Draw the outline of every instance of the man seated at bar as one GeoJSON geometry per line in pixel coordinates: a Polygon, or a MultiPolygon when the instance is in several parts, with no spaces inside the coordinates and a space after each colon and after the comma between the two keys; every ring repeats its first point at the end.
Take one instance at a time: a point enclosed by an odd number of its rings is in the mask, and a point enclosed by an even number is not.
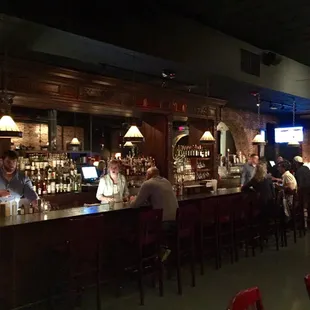
{"type": "Polygon", "coordinates": [[[18,158],[17,154],[13,151],[6,151],[3,156],[3,164],[0,170],[0,201],[8,201],[16,199],[23,197],[27,199],[32,203],[33,207],[37,208],[37,201],[38,197],[36,193],[33,189],[32,183],[30,179],[22,173],[18,171],[17,166],[17,162],[18,158]]]}
{"type": "Polygon", "coordinates": [[[175,194],[172,187],[171,183],[166,179],[160,176],[159,168],[152,167],[147,170],[146,177],[147,180],[143,183],[137,196],[135,199],[133,198],[129,207],[136,208],[143,206],[147,200],[154,209],[163,209],[163,221],[168,224],[174,222],[176,217],[176,211],[178,207],[178,202],[175,194]]]}
{"type": "Polygon", "coordinates": [[[256,167],[259,161],[259,157],[255,154],[252,154],[249,159],[248,163],[246,163],[243,167],[241,178],[241,186],[242,186],[248,183],[253,177],[254,176],[256,167]]]}
{"type": "Polygon", "coordinates": [[[107,203],[113,201],[119,202],[121,201],[125,201],[129,198],[129,193],[126,180],[124,176],[119,173],[120,168],[120,164],[118,160],[111,160],[108,165],[108,174],[101,177],[97,191],[96,198],[103,203],[107,203]]]}

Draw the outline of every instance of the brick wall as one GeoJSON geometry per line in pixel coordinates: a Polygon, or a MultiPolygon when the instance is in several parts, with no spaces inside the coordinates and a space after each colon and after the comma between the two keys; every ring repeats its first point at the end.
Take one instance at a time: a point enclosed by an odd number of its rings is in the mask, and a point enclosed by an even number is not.
{"type": "Polygon", "coordinates": [[[262,129],[266,128],[266,123],[276,123],[278,122],[276,118],[272,116],[268,115],[261,115],[261,125],[259,126],[257,119],[257,114],[251,112],[226,108],[224,108],[222,112],[222,120],[229,128],[231,132],[235,142],[237,152],[240,150],[243,154],[248,155],[252,153],[257,153],[257,146],[252,146],[252,140],[256,134],[258,127],[262,129]]]}
{"type": "Polygon", "coordinates": [[[304,159],[305,162],[310,162],[310,129],[304,129],[304,140],[302,146],[302,155],[304,159]]]}
{"type": "MultiPolygon", "coordinates": [[[[47,124],[43,124],[23,123],[17,122],[17,127],[18,125],[19,130],[23,132],[23,136],[21,139],[15,138],[11,139],[15,146],[16,146],[21,144],[25,146],[31,146],[35,148],[35,150],[40,150],[40,146],[46,145],[48,141],[48,128],[47,124]]],[[[66,150],[67,143],[71,141],[74,135],[74,126],[69,126],[71,127],[65,126],[66,127],[57,126],[57,136],[58,150],[66,150]]],[[[84,129],[77,127],[76,132],[77,137],[84,146],[84,129]]]]}

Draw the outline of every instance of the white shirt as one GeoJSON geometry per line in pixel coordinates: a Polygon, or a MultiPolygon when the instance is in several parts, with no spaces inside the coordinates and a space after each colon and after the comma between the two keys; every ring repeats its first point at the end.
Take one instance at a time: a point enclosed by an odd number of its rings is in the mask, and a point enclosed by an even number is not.
{"type": "Polygon", "coordinates": [[[166,179],[162,177],[158,176],[159,177],[154,177],[144,182],[141,187],[137,197],[131,204],[130,206],[134,208],[141,207],[148,200],[154,209],[163,209],[163,221],[175,221],[176,215],[176,211],[178,207],[178,202],[175,194],[172,187],[171,183],[166,179]]]}
{"type": "Polygon", "coordinates": [[[99,186],[98,187],[96,197],[99,200],[101,200],[101,196],[109,197],[113,197],[113,198],[122,200],[124,196],[129,196],[129,193],[125,177],[123,175],[119,174],[118,175],[118,180],[117,184],[114,184],[112,179],[109,174],[106,175],[100,178],[99,186]]]}

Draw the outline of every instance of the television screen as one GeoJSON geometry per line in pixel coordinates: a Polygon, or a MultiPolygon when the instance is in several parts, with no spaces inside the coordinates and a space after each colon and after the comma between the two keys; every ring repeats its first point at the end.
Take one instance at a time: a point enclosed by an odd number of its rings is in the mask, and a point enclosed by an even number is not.
{"type": "Polygon", "coordinates": [[[275,143],[287,143],[294,139],[298,141],[299,142],[303,142],[303,127],[286,127],[284,128],[275,128],[275,143]]]}
{"type": "Polygon", "coordinates": [[[86,167],[82,167],[82,173],[85,180],[97,179],[98,177],[98,176],[97,172],[96,167],[92,166],[84,166],[86,167]]]}

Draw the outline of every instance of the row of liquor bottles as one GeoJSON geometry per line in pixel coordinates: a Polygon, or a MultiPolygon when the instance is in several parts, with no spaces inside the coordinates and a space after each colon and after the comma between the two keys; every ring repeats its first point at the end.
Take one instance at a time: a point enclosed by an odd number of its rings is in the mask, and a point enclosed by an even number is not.
{"type": "Polygon", "coordinates": [[[140,156],[136,157],[128,156],[120,160],[122,169],[122,173],[126,176],[145,176],[146,172],[150,167],[155,166],[155,159],[149,156],[148,157],[140,156]]]}
{"type": "Polygon", "coordinates": [[[77,171],[76,165],[74,161],[66,157],[65,154],[48,154],[43,156],[30,154],[28,157],[19,157],[19,169],[25,173],[25,175],[29,177],[33,184],[33,188],[39,196],[41,195],[62,193],[71,192],[77,192],[81,191],[82,177],[77,171]]]}
{"type": "Polygon", "coordinates": [[[175,150],[175,155],[177,156],[196,157],[209,158],[211,157],[211,153],[209,148],[199,145],[193,145],[189,146],[183,145],[178,145],[175,150]]]}

